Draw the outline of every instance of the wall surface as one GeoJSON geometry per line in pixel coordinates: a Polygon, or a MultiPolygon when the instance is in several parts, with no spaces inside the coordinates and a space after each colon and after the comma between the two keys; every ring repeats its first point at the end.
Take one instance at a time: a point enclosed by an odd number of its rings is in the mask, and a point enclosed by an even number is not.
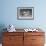
{"type": "Polygon", "coordinates": [[[37,27],[42,28],[46,33],[46,0],[0,0],[0,32],[2,28],[6,27],[10,24],[12,24],[17,28],[30,28],[28,27],[32,28],[30,27],[35,28],[37,27]],[[17,7],[34,7],[34,20],[17,20],[17,7]]]}
{"type": "Polygon", "coordinates": [[[41,1],[37,0],[0,0],[1,4],[0,2],[1,6],[1,10],[0,8],[1,12],[0,17],[0,26],[3,25],[1,26],[6,26],[10,24],[12,24],[17,28],[28,28],[31,27],[29,28],[34,27],[39,27],[45,30],[43,31],[46,31],[46,20],[45,22],[46,18],[46,0],[39,0],[41,1]],[[34,7],[34,20],[17,20],[17,7],[34,7]]]}

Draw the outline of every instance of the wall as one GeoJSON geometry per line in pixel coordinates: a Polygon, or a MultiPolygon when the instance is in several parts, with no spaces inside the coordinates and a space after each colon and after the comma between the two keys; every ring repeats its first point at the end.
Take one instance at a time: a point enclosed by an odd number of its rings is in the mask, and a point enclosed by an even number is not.
{"type": "Polygon", "coordinates": [[[29,27],[39,27],[44,29],[46,28],[46,21],[45,20],[46,20],[46,0],[43,1],[43,0],[1,0],[1,15],[0,15],[0,26],[2,23],[3,25],[7,26],[7,25],[12,24],[17,28],[29,28],[29,27]],[[24,7],[34,7],[34,20],[17,20],[17,7],[23,7],[24,6],[24,7]],[[42,2],[41,2],[42,1],[42,2]]]}
{"type": "Polygon", "coordinates": [[[39,0],[1,0],[1,15],[0,15],[0,24],[4,24],[6,27],[7,25],[12,24],[15,25],[16,28],[29,28],[29,27],[39,27],[40,24],[40,27],[42,27],[44,29],[46,28],[46,21],[45,20],[46,20],[46,5],[45,5],[46,4],[46,0],[40,0],[40,1],[39,0]],[[17,20],[17,7],[34,7],[34,20],[17,20]],[[41,1],[43,1],[41,2],[41,1]]]}
{"type": "Polygon", "coordinates": [[[0,28],[1,26],[0,30],[0,32],[3,26],[3,28],[9,26],[7,25],[12,24],[17,28],[27,28],[31,27],[29,28],[34,27],[32,28],[36,27],[40,27],[41,28],[46,32],[46,0],[0,0],[0,28]],[[17,7],[34,7],[34,20],[17,20],[17,7]]]}

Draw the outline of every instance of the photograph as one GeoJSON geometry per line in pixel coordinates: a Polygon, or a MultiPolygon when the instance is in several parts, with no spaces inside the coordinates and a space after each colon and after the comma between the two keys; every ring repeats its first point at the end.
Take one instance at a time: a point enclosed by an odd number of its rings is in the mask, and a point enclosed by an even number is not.
{"type": "Polygon", "coordinates": [[[18,7],[17,10],[17,19],[34,19],[34,8],[32,7],[18,7]]]}

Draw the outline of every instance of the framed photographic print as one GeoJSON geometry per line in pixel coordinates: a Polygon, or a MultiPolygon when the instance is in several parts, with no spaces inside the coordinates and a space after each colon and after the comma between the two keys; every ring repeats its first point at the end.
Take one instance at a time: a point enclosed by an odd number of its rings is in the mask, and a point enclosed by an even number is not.
{"type": "Polygon", "coordinates": [[[18,7],[17,10],[17,19],[24,20],[33,20],[34,18],[34,7],[18,7]]]}

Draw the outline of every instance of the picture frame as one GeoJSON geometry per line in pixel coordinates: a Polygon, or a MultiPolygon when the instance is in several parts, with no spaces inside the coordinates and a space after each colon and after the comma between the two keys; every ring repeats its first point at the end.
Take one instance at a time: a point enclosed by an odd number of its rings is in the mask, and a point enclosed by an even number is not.
{"type": "Polygon", "coordinates": [[[17,10],[17,19],[20,20],[33,20],[34,18],[34,7],[18,7],[17,10]]]}

